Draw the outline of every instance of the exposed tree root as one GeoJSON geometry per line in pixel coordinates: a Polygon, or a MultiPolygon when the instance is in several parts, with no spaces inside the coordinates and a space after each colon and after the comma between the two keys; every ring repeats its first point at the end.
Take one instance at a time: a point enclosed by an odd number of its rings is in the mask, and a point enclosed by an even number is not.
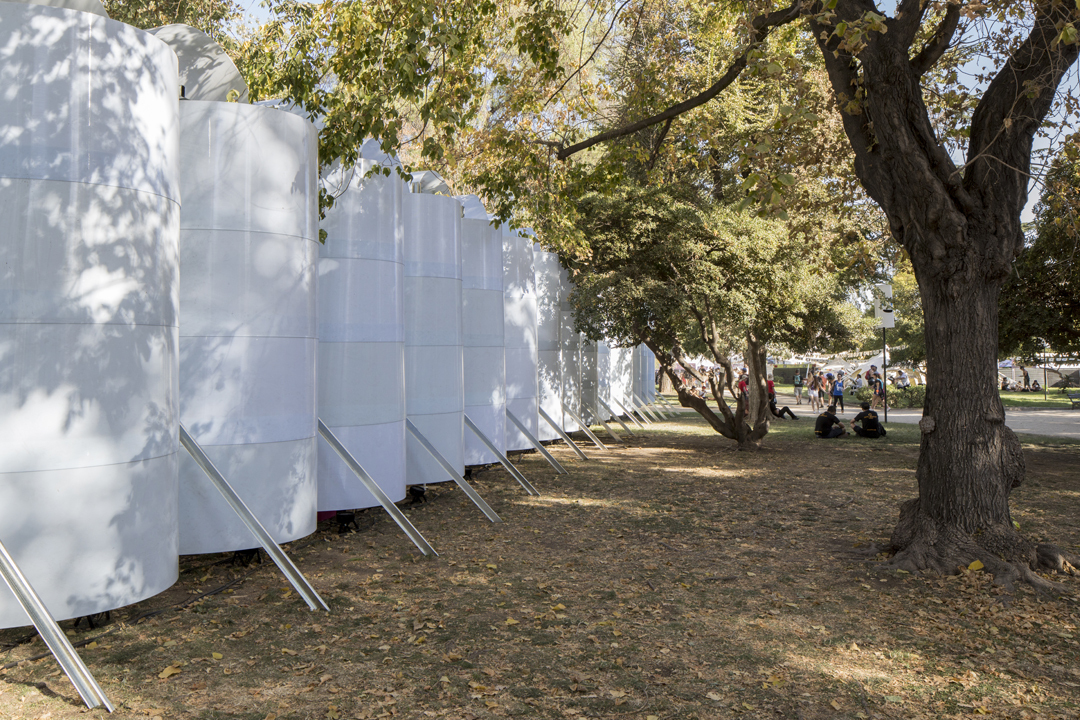
{"type": "Polygon", "coordinates": [[[919,511],[919,502],[916,498],[901,505],[900,518],[889,543],[894,554],[887,566],[913,573],[955,574],[979,560],[997,583],[1011,591],[1018,580],[1040,591],[1057,594],[1070,593],[1070,587],[1043,578],[1036,571],[1055,571],[1072,575],[1078,574],[1079,558],[1051,545],[1038,545],[1026,539],[1011,526],[1003,524],[971,533],[935,520],[919,511]]]}

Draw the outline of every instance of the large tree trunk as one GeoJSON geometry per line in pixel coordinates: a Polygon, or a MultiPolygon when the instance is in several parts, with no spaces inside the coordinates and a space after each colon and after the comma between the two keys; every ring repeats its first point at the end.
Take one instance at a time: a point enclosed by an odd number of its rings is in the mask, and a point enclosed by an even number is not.
{"type": "MultiPolygon", "coordinates": [[[[893,536],[894,565],[913,571],[951,572],[978,560],[1006,584],[1019,576],[1037,585],[1048,585],[1032,572],[1039,567],[1068,568],[1077,561],[1048,546],[1038,546],[1022,537],[1012,524],[1008,497],[1024,478],[1024,457],[1016,436],[1005,426],[996,380],[999,292],[1022,243],[1019,214],[1026,202],[1032,137],[1048,111],[1058,83],[1075,60],[1077,50],[1055,42],[1055,25],[1069,10],[1041,8],[1032,33],[990,85],[972,117],[967,166],[958,169],[936,135],[923,100],[920,76],[947,45],[959,14],[950,9],[940,29],[942,43],[932,39],[916,58],[910,57],[922,6],[908,2],[908,11],[890,24],[889,33],[871,33],[857,57],[847,52],[829,26],[812,17],[810,23],[820,45],[855,158],[855,169],[864,187],[887,214],[893,234],[909,253],[921,292],[925,326],[927,385],[918,468],[919,498],[903,504],[893,536]],[[849,102],[857,90],[862,99],[849,102]]],[[[865,10],[857,1],[843,0],[837,7],[837,19],[856,23],[865,10]]]]}

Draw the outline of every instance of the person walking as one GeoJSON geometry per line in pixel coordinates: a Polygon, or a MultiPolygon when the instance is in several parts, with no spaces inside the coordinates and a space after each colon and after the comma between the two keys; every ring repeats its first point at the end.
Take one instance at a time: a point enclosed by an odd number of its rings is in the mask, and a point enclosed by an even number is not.
{"type": "Polygon", "coordinates": [[[816,372],[812,372],[808,375],[807,382],[807,397],[811,412],[820,409],[819,396],[819,381],[816,372]]]}
{"type": "Polygon", "coordinates": [[[841,415],[845,412],[844,407],[843,385],[843,381],[841,377],[836,377],[831,384],[831,398],[834,405],[839,407],[841,415]]]}
{"type": "Polygon", "coordinates": [[[803,378],[798,369],[796,370],[793,377],[794,394],[798,405],[802,405],[803,378]]]}

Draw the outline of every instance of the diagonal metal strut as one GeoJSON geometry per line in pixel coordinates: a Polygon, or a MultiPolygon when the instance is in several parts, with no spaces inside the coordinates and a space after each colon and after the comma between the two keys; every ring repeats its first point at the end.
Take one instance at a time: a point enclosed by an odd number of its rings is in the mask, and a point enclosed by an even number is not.
{"type": "Polygon", "coordinates": [[[539,492],[535,488],[525,477],[494,444],[471,419],[466,413],[464,419],[466,425],[496,457],[503,466],[519,483],[524,488],[528,494],[532,495],[539,496],[539,492]]]}
{"type": "Polygon", "coordinates": [[[539,414],[554,430],[560,437],[582,460],[588,460],[588,458],[575,442],[569,436],[546,412],[542,407],[538,407],[539,414]]]}
{"type": "Polygon", "coordinates": [[[569,407],[566,403],[562,403],[563,410],[567,414],[577,423],[582,430],[598,449],[606,450],[607,448],[591,430],[584,420],[569,407]]]}
{"type": "Polygon", "coordinates": [[[567,470],[556,460],[537,438],[533,436],[526,426],[506,407],[506,416],[530,442],[533,446],[549,463],[554,468],[558,474],[569,474],[567,470]]]}
{"type": "Polygon", "coordinates": [[[501,518],[495,512],[471,486],[438,451],[420,431],[412,421],[406,418],[406,427],[409,432],[443,469],[491,522],[495,523],[502,522],[501,518]]]}
{"type": "Polygon", "coordinates": [[[325,424],[320,418],[318,424],[319,433],[361,482],[367,491],[371,493],[399,527],[425,556],[438,556],[438,554],[390,498],[386,494],[325,424]]]}
{"type": "Polygon", "coordinates": [[[110,713],[114,711],[113,706],[50,613],[1,541],[0,543],[0,574],[27,615],[88,708],[104,707],[110,713]]]}
{"type": "Polygon", "coordinates": [[[190,435],[182,423],[179,427],[180,442],[200,467],[234,512],[257,540],[312,611],[321,608],[329,612],[328,606],[292,562],[211,461],[199,445],[190,435]]]}

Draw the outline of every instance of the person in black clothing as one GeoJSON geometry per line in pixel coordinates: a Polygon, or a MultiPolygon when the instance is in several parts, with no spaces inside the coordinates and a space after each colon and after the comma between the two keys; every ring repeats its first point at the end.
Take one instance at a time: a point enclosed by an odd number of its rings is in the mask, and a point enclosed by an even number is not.
{"type": "Polygon", "coordinates": [[[870,405],[867,401],[861,403],[862,412],[858,414],[852,419],[851,424],[852,429],[855,434],[861,437],[874,438],[882,437],[886,435],[886,429],[879,423],[877,413],[870,409],[870,405]],[[861,422],[861,427],[855,424],[861,422]]]}
{"type": "Polygon", "coordinates": [[[774,394],[769,401],[769,409],[772,415],[777,418],[783,419],[785,412],[793,421],[798,419],[789,408],[790,407],[785,406],[777,411],[777,402],[774,394]]]}
{"type": "Polygon", "coordinates": [[[821,439],[828,439],[842,437],[846,434],[843,424],[835,415],[836,410],[835,405],[829,405],[825,412],[818,416],[815,425],[815,435],[821,439]]]}

